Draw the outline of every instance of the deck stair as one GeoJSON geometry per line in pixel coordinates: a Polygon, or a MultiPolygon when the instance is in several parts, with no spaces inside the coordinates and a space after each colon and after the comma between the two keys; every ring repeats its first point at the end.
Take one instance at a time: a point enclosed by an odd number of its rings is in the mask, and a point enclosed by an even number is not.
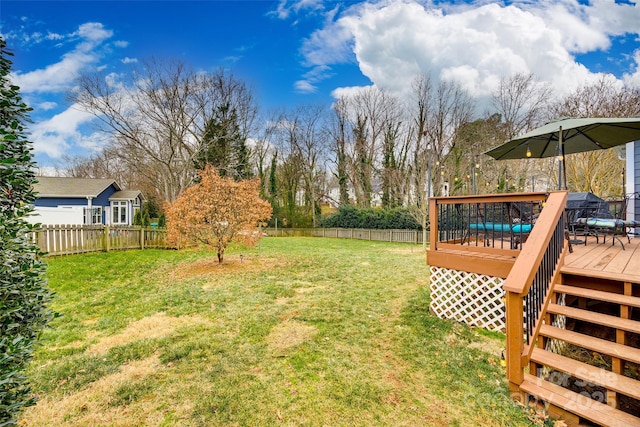
{"type": "Polygon", "coordinates": [[[530,353],[529,373],[525,373],[523,381],[519,388],[527,395],[529,400],[545,404],[551,414],[562,417],[570,425],[581,425],[588,423],[605,426],[640,426],[640,333],[640,321],[636,320],[640,304],[640,297],[634,296],[633,287],[640,285],[632,283],[610,283],[613,292],[607,292],[605,284],[600,284],[597,289],[583,288],[575,284],[580,281],[573,277],[567,281],[573,285],[557,284],[554,288],[555,296],[547,306],[545,322],[540,326],[537,345],[530,353]],[[553,321],[561,315],[566,321],[559,324],[553,321]],[[552,347],[561,349],[556,353],[551,351],[552,347]],[[566,301],[567,305],[559,304],[560,300],[566,301]],[[636,309],[636,316],[631,316],[636,309]],[[552,341],[556,346],[549,346],[552,341]]]}

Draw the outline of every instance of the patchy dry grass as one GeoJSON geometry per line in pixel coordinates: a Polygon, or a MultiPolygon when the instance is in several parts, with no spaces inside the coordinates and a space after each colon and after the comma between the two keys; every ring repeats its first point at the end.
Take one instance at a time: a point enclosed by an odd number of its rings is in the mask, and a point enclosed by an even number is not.
{"type": "Polygon", "coordinates": [[[219,266],[213,254],[200,251],[131,251],[55,258],[50,260],[49,281],[57,296],[54,307],[61,315],[46,333],[29,373],[40,401],[24,413],[23,426],[208,426],[212,425],[357,426],[507,426],[530,425],[526,413],[511,403],[499,361],[503,337],[498,334],[489,334],[429,315],[426,259],[419,248],[395,244],[312,238],[265,238],[257,249],[230,251],[219,266]]]}
{"type": "Polygon", "coordinates": [[[137,341],[144,339],[155,339],[167,337],[173,333],[176,329],[186,326],[195,326],[209,322],[200,316],[190,316],[172,317],[168,316],[164,313],[160,312],[131,323],[122,332],[100,338],[98,342],[90,346],[85,353],[89,355],[99,355],[107,353],[109,349],[122,346],[137,341]]]}
{"type": "MultiPolygon", "coordinates": [[[[136,405],[120,405],[114,402],[118,394],[122,394],[123,389],[134,390],[136,386],[144,383],[145,379],[157,372],[162,365],[156,355],[145,359],[133,361],[123,364],[118,372],[102,377],[81,390],[61,397],[52,397],[48,396],[41,398],[36,406],[28,412],[23,420],[24,425],[46,425],[50,426],[75,425],[97,425],[130,426],[135,419],[141,425],[158,425],[159,421],[156,407],[148,400],[136,405]]],[[[134,403],[132,399],[125,403],[134,403]]],[[[146,392],[151,392],[150,387],[146,392]]]]}

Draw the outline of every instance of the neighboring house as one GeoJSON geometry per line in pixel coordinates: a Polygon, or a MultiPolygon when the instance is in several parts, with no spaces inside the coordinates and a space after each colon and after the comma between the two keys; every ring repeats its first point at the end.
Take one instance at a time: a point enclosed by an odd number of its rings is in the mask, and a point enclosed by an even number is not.
{"type": "Polygon", "coordinates": [[[87,224],[118,225],[132,225],[135,212],[140,210],[145,199],[142,193],[138,190],[122,190],[114,179],[101,179],[54,177],[37,177],[37,182],[34,187],[37,197],[34,204],[35,212],[30,218],[33,223],[66,225],[87,224]]]}

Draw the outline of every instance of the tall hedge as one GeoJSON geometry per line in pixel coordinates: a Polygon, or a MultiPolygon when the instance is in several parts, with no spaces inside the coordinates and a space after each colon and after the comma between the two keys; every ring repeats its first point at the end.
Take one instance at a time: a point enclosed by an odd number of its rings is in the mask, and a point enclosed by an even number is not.
{"type": "Polygon", "coordinates": [[[0,251],[1,255],[0,270],[0,426],[16,424],[20,410],[35,402],[25,375],[26,366],[31,359],[39,334],[51,319],[52,313],[47,307],[52,296],[47,288],[44,263],[40,260],[38,248],[28,239],[27,234],[33,227],[24,219],[31,211],[35,196],[33,189],[34,178],[31,143],[26,138],[25,126],[30,109],[22,100],[17,86],[11,84],[9,77],[12,63],[8,58],[11,54],[6,47],[6,42],[0,36],[0,251]]]}
{"type": "Polygon", "coordinates": [[[376,229],[403,229],[420,230],[421,227],[405,208],[392,208],[388,209],[374,208],[360,208],[350,205],[344,205],[338,208],[338,212],[329,216],[323,218],[320,222],[320,227],[333,228],[353,228],[376,229]]]}

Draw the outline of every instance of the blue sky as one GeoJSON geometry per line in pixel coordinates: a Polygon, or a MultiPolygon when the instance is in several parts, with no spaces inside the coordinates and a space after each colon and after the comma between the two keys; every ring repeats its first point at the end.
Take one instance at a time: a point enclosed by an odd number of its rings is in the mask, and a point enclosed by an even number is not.
{"type": "Polygon", "coordinates": [[[504,75],[532,72],[560,95],[607,74],[628,85],[640,88],[640,5],[630,1],[597,0],[591,1],[559,0],[493,2],[406,0],[360,1],[285,0],[271,1],[5,1],[0,2],[0,32],[14,52],[14,83],[18,84],[26,101],[34,108],[31,131],[38,163],[44,167],[61,165],[63,155],[87,155],[100,146],[91,133],[90,118],[65,100],[77,74],[99,70],[111,73],[127,73],[148,57],[183,60],[198,69],[213,71],[223,66],[252,86],[263,109],[330,102],[334,97],[373,84],[402,96],[407,93],[415,76],[424,73],[458,82],[474,96],[486,100],[504,75]]]}

